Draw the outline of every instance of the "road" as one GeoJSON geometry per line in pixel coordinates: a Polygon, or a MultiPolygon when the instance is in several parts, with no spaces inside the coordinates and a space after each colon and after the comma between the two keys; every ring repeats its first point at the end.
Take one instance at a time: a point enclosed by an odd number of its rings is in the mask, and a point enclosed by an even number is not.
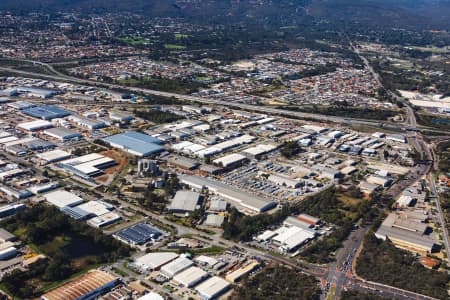
{"type": "Polygon", "coordinates": [[[172,97],[176,99],[210,105],[220,105],[225,107],[234,108],[268,114],[278,115],[295,118],[304,119],[312,119],[317,121],[350,124],[366,125],[379,127],[383,125],[381,121],[374,121],[363,119],[355,119],[343,117],[329,116],[325,115],[299,112],[291,111],[269,107],[239,103],[233,103],[212,99],[174,93],[134,87],[130,87],[114,84],[102,83],[91,80],[76,78],[59,73],[54,75],[42,74],[33,72],[18,70],[12,68],[0,67],[1,70],[26,76],[43,78],[57,81],[70,82],[82,85],[96,86],[102,88],[107,88],[113,90],[125,90],[134,93],[139,93],[166,97],[170,98],[172,97]]]}
{"type": "Polygon", "coordinates": [[[434,175],[433,173],[430,173],[427,178],[428,180],[428,185],[430,188],[430,198],[434,200],[436,207],[438,219],[440,224],[441,232],[443,237],[443,241],[445,246],[445,251],[447,255],[447,261],[450,266],[450,257],[449,238],[446,221],[444,217],[444,213],[441,206],[439,196],[437,192],[434,175]]]}

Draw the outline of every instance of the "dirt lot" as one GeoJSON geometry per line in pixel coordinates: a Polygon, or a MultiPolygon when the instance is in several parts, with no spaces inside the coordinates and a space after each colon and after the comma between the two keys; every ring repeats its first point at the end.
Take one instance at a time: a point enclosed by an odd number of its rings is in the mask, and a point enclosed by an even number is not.
{"type": "Polygon", "coordinates": [[[107,185],[108,184],[113,180],[115,175],[117,174],[127,165],[128,161],[127,157],[119,150],[114,149],[101,152],[99,153],[107,157],[114,159],[118,164],[112,167],[103,170],[105,174],[100,176],[95,179],[98,183],[107,185]]]}

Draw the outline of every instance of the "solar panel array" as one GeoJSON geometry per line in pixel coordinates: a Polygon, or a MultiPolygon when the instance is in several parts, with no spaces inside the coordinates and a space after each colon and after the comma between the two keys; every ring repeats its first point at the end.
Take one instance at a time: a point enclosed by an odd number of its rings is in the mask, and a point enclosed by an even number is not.
{"type": "Polygon", "coordinates": [[[128,228],[122,230],[115,234],[119,238],[129,243],[140,245],[144,244],[148,242],[153,239],[156,239],[162,235],[160,231],[153,227],[147,224],[141,223],[132,226],[128,228]]]}

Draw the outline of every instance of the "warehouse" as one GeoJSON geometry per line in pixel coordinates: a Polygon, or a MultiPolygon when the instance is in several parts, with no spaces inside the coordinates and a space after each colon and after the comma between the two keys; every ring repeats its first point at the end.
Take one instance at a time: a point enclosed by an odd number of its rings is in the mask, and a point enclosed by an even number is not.
{"type": "Polygon", "coordinates": [[[225,279],[231,283],[235,283],[239,281],[242,277],[248,274],[254,270],[259,266],[259,262],[256,261],[256,260],[252,260],[248,262],[243,266],[238,269],[233,271],[230,273],[226,275],[225,279]]]}
{"type": "Polygon", "coordinates": [[[46,129],[51,128],[53,127],[52,123],[48,121],[44,120],[37,120],[35,121],[28,122],[22,123],[17,125],[18,128],[27,131],[37,131],[46,129]]]}
{"type": "Polygon", "coordinates": [[[25,109],[33,107],[37,106],[36,105],[32,103],[25,101],[17,101],[15,102],[14,102],[7,104],[10,107],[19,110],[25,109]]]}
{"type": "Polygon", "coordinates": [[[0,173],[0,181],[5,181],[12,178],[20,176],[24,174],[28,173],[28,171],[23,169],[17,168],[13,168],[15,169],[9,169],[0,173]]]}
{"type": "Polygon", "coordinates": [[[154,253],[149,253],[142,256],[136,259],[135,260],[134,265],[138,268],[144,272],[149,271],[157,270],[163,266],[174,260],[178,258],[178,254],[171,252],[152,252],[154,253]]]}
{"type": "Polygon", "coordinates": [[[49,193],[44,196],[47,202],[58,207],[60,209],[66,206],[73,207],[83,203],[83,199],[76,195],[70,192],[63,190],[58,190],[53,192],[49,193]]]}
{"type": "Polygon", "coordinates": [[[272,239],[275,245],[279,246],[279,249],[283,252],[288,252],[292,251],[296,249],[310,240],[314,238],[315,234],[312,232],[296,226],[290,227],[282,227],[275,232],[279,233],[274,237],[272,239]]]}
{"type": "Polygon", "coordinates": [[[248,148],[242,151],[243,154],[252,159],[258,159],[262,156],[267,154],[279,148],[278,147],[277,145],[269,144],[261,144],[250,148],[248,148]]]}
{"type": "Polygon", "coordinates": [[[0,138],[0,144],[4,144],[15,141],[19,140],[19,138],[11,135],[7,135],[9,136],[4,136],[0,138]]]}
{"type": "Polygon", "coordinates": [[[175,166],[182,169],[189,170],[193,170],[199,167],[200,163],[198,161],[184,157],[180,156],[171,156],[167,161],[168,164],[171,165],[175,166]]]}
{"type": "Polygon", "coordinates": [[[1,192],[5,195],[6,195],[15,199],[24,199],[29,197],[33,195],[30,191],[22,189],[17,189],[12,187],[4,186],[0,186],[0,192],[1,192]]]}
{"type": "Polygon", "coordinates": [[[394,135],[390,135],[386,136],[386,140],[388,140],[401,143],[405,143],[407,142],[405,136],[400,134],[392,134],[394,135]]]}
{"type": "Polygon", "coordinates": [[[26,93],[28,97],[33,97],[37,98],[46,99],[50,98],[54,96],[62,93],[61,91],[46,89],[34,87],[21,86],[16,89],[21,93],[26,93]]]}
{"type": "Polygon", "coordinates": [[[366,180],[368,183],[384,187],[387,187],[391,185],[392,181],[392,179],[385,177],[373,175],[370,175],[366,180]]]}
{"type": "Polygon", "coordinates": [[[213,163],[222,167],[228,169],[242,165],[249,160],[248,159],[247,157],[241,154],[233,153],[214,160],[213,163]]]}
{"type": "Polygon", "coordinates": [[[301,214],[296,218],[299,220],[306,223],[311,225],[312,226],[317,226],[321,224],[321,220],[318,218],[311,216],[307,214],[301,214]]]}
{"type": "Polygon", "coordinates": [[[163,151],[165,149],[161,146],[162,142],[161,141],[148,135],[142,133],[130,131],[128,132],[111,136],[104,139],[103,140],[112,146],[123,150],[137,156],[149,156],[163,151]]]}
{"type": "Polygon", "coordinates": [[[175,213],[187,213],[192,212],[198,208],[198,206],[201,202],[201,196],[199,193],[191,191],[178,191],[175,196],[170,205],[169,210],[170,210],[175,213]]]}
{"type": "Polygon", "coordinates": [[[12,242],[17,240],[17,238],[16,236],[12,234],[8,231],[2,228],[0,228],[0,243],[12,242]]]}
{"type": "Polygon", "coordinates": [[[101,228],[118,222],[122,219],[121,216],[113,212],[110,212],[97,217],[95,217],[87,221],[87,224],[93,227],[97,228],[101,228]]]}
{"type": "Polygon", "coordinates": [[[28,188],[27,189],[32,193],[36,195],[39,194],[44,193],[57,188],[59,187],[59,182],[57,181],[53,182],[51,182],[43,184],[35,185],[28,188]]]}
{"type": "Polygon", "coordinates": [[[13,257],[18,253],[16,248],[12,246],[5,249],[1,249],[0,252],[0,260],[5,260],[9,259],[13,257]]]}
{"type": "Polygon", "coordinates": [[[0,218],[3,218],[11,216],[15,214],[19,211],[23,210],[26,208],[25,204],[21,204],[13,204],[0,207],[0,218]]]}
{"type": "Polygon", "coordinates": [[[43,164],[51,163],[63,160],[70,158],[71,154],[68,152],[62,150],[56,149],[57,150],[47,151],[49,152],[38,153],[36,156],[41,160],[43,164]]]}
{"type": "Polygon", "coordinates": [[[70,116],[68,119],[73,122],[79,127],[87,129],[91,131],[107,127],[106,123],[103,121],[87,119],[88,118],[83,118],[76,116],[70,116]]]}
{"type": "Polygon", "coordinates": [[[81,209],[77,206],[73,207],[66,206],[62,208],[61,207],[61,212],[76,220],[86,220],[88,219],[93,216],[88,212],[81,209]]]}
{"type": "Polygon", "coordinates": [[[207,272],[206,272],[200,268],[196,267],[193,266],[185,270],[174,276],[173,281],[178,284],[184,287],[190,288],[207,278],[209,276],[207,272]]]}
{"type": "Polygon", "coordinates": [[[118,112],[109,112],[109,118],[114,121],[123,122],[129,122],[133,120],[134,118],[134,117],[128,114],[126,114],[118,112]]]}
{"type": "Polygon", "coordinates": [[[290,178],[286,176],[278,174],[270,174],[268,178],[268,181],[270,181],[278,185],[283,186],[290,188],[298,188],[301,184],[298,180],[290,178]]]}
{"type": "Polygon", "coordinates": [[[138,300],[164,300],[164,298],[160,295],[154,292],[150,292],[148,293],[143,296],[139,298],[136,299],[138,300]]]}
{"type": "Polygon", "coordinates": [[[93,153],[60,162],[58,166],[66,171],[71,174],[73,174],[85,179],[90,179],[90,177],[94,177],[103,174],[103,169],[111,167],[118,163],[113,159],[97,153],[93,153]]]}
{"type": "Polygon", "coordinates": [[[226,292],[230,287],[230,283],[220,277],[216,276],[213,276],[196,287],[195,289],[199,294],[202,299],[207,300],[213,299],[216,298],[226,292]]]}
{"type": "MultiPolygon", "coordinates": [[[[56,147],[56,145],[48,141],[37,138],[28,138],[30,139],[26,139],[17,141],[18,142],[21,142],[20,145],[32,151],[40,151],[52,149],[56,147]]],[[[12,143],[16,143],[17,142],[12,142],[12,143]]]]}
{"type": "Polygon", "coordinates": [[[42,296],[41,300],[59,300],[63,299],[65,300],[88,299],[95,299],[99,296],[115,287],[119,282],[118,278],[104,271],[98,270],[93,270],[84,275],[69,281],[61,286],[50,291],[42,296]]]}
{"type": "Polygon", "coordinates": [[[400,248],[410,251],[414,253],[418,253],[425,256],[439,250],[435,239],[433,238],[433,234],[429,234],[429,229],[427,224],[412,220],[402,218],[400,214],[395,213],[391,213],[384,221],[375,234],[377,238],[385,240],[387,238],[393,242],[393,244],[400,248]]]}
{"type": "Polygon", "coordinates": [[[227,202],[221,199],[211,199],[209,209],[209,211],[213,211],[222,212],[227,210],[227,202]]]}
{"type": "Polygon", "coordinates": [[[112,211],[114,208],[113,206],[103,201],[97,200],[99,201],[89,201],[78,206],[76,207],[78,208],[89,213],[92,217],[93,216],[97,217],[108,213],[112,211]]]}
{"type": "Polygon", "coordinates": [[[258,213],[266,211],[275,207],[276,205],[275,201],[270,200],[251,194],[218,181],[209,178],[205,178],[196,176],[192,176],[180,175],[180,182],[188,185],[194,188],[199,189],[208,188],[210,192],[214,193],[230,201],[240,208],[245,213],[258,213]]]}
{"type": "Polygon", "coordinates": [[[59,107],[51,105],[42,105],[44,106],[39,106],[28,108],[21,110],[21,112],[27,115],[44,120],[51,120],[57,118],[63,118],[70,115],[71,113],[59,107]]]}
{"type": "Polygon", "coordinates": [[[187,269],[193,265],[193,263],[190,259],[181,256],[169,263],[161,267],[160,273],[164,276],[170,279],[174,277],[176,275],[187,269]]]}
{"type": "Polygon", "coordinates": [[[139,223],[115,233],[113,236],[118,239],[132,246],[143,245],[153,240],[157,240],[162,234],[159,230],[147,224],[143,223],[139,223]]]}
{"type": "Polygon", "coordinates": [[[204,221],[203,225],[208,226],[215,227],[219,227],[223,224],[224,220],[224,216],[223,215],[213,214],[208,214],[205,221],[204,221]]]}
{"type": "Polygon", "coordinates": [[[44,134],[45,134],[56,139],[57,139],[62,142],[68,141],[74,139],[79,139],[83,136],[79,133],[66,128],[58,127],[60,128],[53,128],[45,130],[44,129],[44,134]]]}

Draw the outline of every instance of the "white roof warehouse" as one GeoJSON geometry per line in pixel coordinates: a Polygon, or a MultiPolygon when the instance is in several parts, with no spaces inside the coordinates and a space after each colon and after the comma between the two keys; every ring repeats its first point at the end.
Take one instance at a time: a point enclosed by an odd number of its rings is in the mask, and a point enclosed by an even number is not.
{"type": "Polygon", "coordinates": [[[245,210],[249,210],[254,213],[258,213],[266,211],[276,206],[276,202],[271,200],[256,196],[218,181],[209,178],[205,178],[197,176],[179,176],[180,182],[188,185],[197,189],[202,189],[205,187],[215,194],[219,195],[235,204],[237,206],[245,210]]]}

